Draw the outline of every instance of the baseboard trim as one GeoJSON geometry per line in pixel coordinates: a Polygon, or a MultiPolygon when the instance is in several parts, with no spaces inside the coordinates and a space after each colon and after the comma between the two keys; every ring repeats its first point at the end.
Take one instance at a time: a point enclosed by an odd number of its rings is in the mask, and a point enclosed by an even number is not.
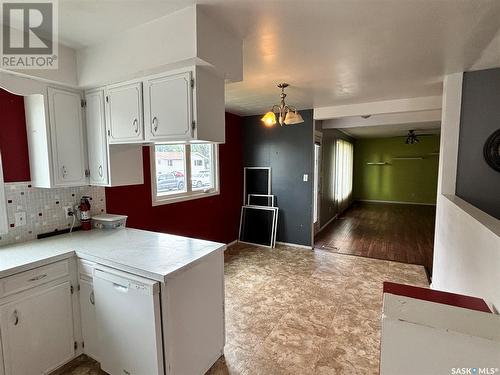
{"type": "Polygon", "coordinates": [[[335,215],[331,218],[322,226],[320,228],[315,234],[315,236],[321,232],[323,230],[332,222],[339,216],[337,214],[335,215]]]}
{"type": "Polygon", "coordinates": [[[298,244],[283,242],[277,241],[276,244],[287,246],[296,247],[311,250],[314,248],[311,246],[302,245],[298,244]]]}
{"type": "Polygon", "coordinates": [[[238,239],[236,239],[226,244],[226,249],[224,250],[226,250],[230,247],[238,243],[239,242],[238,239]]]}
{"type": "Polygon", "coordinates": [[[421,205],[432,206],[436,206],[436,204],[434,203],[424,203],[416,202],[396,201],[376,200],[366,200],[358,199],[354,201],[356,202],[360,202],[375,203],[394,204],[398,204],[415,205],[421,205]]]}

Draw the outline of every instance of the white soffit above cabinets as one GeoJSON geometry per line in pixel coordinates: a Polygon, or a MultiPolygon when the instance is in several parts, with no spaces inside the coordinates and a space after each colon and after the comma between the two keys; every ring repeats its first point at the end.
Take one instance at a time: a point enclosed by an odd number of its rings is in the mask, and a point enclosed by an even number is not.
{"type": "Polygon", "coordinates": [[[242,79],[243,70],[242,63],[242,40],[233,33],[229,32],[218,22],[204,12],[201,6],[196,5],[185,8],[111,36],[103,41],[77,51],[78,71],[78,78],[79,86],[87,88],[112,82],[116,82],[195,64],[212,66],[218,74],[229,80],[237,81],[242,79]]]}
{"type": "Polygon", "coordinates": [[[55,70],[26,70],[13,73],[74,87],[87,88],[128,80],[151,74],[193,65],[206,65],[212,67],[217,74],[231,81],[238,81],[242,79],[243,72],[242,61],[242,39],[235,33],[227,30],[220,20],[214,19],[192,1],[108,1],[60,0],[59,5],[59,38],[62,43],[60,50],[59,68],[55,70]]]}

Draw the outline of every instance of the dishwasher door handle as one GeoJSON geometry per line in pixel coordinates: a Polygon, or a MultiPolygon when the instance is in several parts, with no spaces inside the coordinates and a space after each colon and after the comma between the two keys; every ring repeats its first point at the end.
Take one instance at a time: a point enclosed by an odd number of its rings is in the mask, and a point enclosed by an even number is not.
{"type": "Polygon", "coordinates": [[[113,282],[113,288],[123,293],[127,293],[129,289],[129,287],[113,282]]]}

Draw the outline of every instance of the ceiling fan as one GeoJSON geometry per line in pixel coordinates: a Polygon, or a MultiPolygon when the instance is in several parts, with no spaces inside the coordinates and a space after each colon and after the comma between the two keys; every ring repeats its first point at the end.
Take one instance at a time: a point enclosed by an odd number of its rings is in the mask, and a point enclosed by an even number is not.
{"type": "Polygon", "coordinates": [[[420,141],[418,137],[425,136],[430,136],[435,135],[437,134],[427,133],[423,133],[415,134],[417,133],[415,132],[419,130],[409,130],[405,142],[407,144],[415,144],[420,142],[418,141],[420,141]]]}

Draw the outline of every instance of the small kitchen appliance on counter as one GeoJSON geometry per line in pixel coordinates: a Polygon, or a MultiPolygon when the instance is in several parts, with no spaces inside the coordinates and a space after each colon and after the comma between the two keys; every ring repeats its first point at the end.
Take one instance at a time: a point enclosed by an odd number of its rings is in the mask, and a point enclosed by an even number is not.
{"type": "Polygon", "coordinates": [[[126,227],[126,223],[127,217],[126,215],[106,214],[100,214],[92,217],[92,227],[99,229],[117,229],[126,227]]]}

